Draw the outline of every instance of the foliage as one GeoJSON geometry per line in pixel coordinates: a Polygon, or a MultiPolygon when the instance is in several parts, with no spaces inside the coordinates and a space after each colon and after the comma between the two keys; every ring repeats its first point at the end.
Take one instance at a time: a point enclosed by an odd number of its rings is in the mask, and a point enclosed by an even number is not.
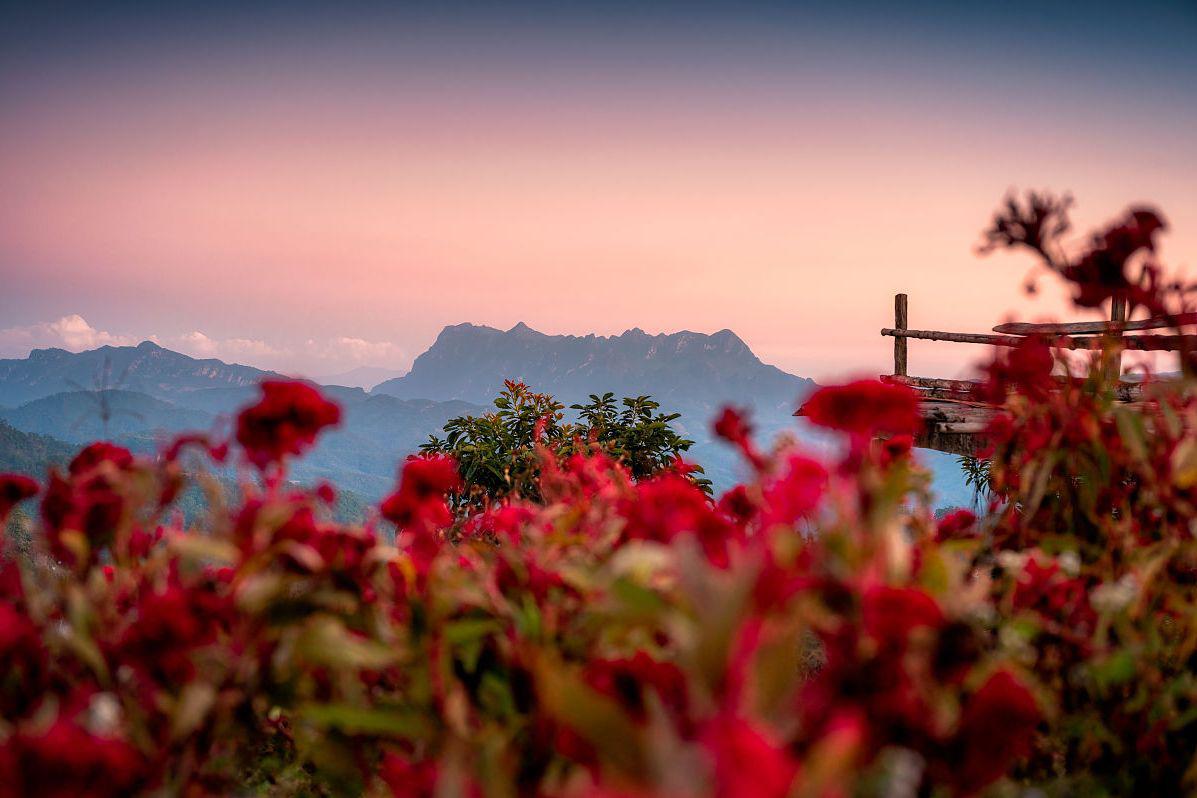
{"type": "Polygon", "coordinates": [[[992,492],[989,465],[986,460],[971,456],[959,456],[957,461],[965,478],[965,485],[973,489],[974,498],[973,502],[976,506],[983,500],[991,496],[992,492]]]}
{"type": "MultiPolygon", "coordinates": [[[[42,485],[35,550],[0,569],[0,795],[286,794],[626,796],[1055,795],[1190,794],[1197,788],[1197,662],[1197,381],[1149,382],[1135,404],[1116,403],[1105,367],[1057,378],[1050,343],[1032,340],[993,358],[981,393],[1001,408],[989,432],[993,501],[981,519],[961,510],[935,522],[909,436],[918,421],[908,389],[869,381],[828,388],[806,415],[845,434],[845,447],[825,463],[787,445],[760,450],[742,416],[725,410],[715,428],[744,458],[752,477],[714,502],[675,469],[642,478],[595,446],[541,454],[535,501],[513,496],[456,519],[445,499],[461,486],[457,461],[443,453],[409,460],[380,520],[353,527],[326,520],[332,486],[302,491],[286,482],[287,469],[336,418],[317,396],[280,387],[238,420],[239,447],[198,437],[181,440],[150,462],[109,444],[94,444],[42,485]],[[203,522],[184,526],[165,511],[199,460],[228,457],[245,464],[238,502],[213,501],[203,522]],[[396,525],[396,546],[380,542],[382,523],[396,525]]],[[[1106,285],[1181,313],[1184,292],[1105,275],[1106,285]]],[[[0,476],[4,512],[40,486],[0,476]]],[[[1018,205],[1002,231],[1042,230],[1047,223],[1018,205]]],[[[1090,272],[1060,269],[1070,281],[1090,272]]]]}
{"type": "Polygon", "coordinates": [[[576,412],[577,422],[565,422],[565,406],[550,395],[536,392],[520,382],[508,381],[494,403],[495,411],[478,417],[467,415],[452,419],[444,425],[444,439],[433,435],[420,449],[425,454],[450,454],[458,463],[464,484],[453,500],[456,507],[474,510],[498,499],[517,498],[538,502],[542,500],[539,481],[542,463],[548,454],[560,460],[578,453],[603,452],[626,468],[635,480],[645,479],[663,471],[682,466],[696,485],[710,493],[710,481],[700,477],[701,467],[682,463],[680,457],[694,442],[681,437],[671,425],[681,414],[659,412],[659,404],[647,396],[623,398],[621,409],[612,393],[592,394],[588,403],[569,406],[576,412]]]}
{"type": "Polygon", "coordinates": [[[0,419],[0,471],[39,474],[45,473],[51,466],[63,466],[71,459],[77,447],[44,435],[20,431],[0,419]]]}

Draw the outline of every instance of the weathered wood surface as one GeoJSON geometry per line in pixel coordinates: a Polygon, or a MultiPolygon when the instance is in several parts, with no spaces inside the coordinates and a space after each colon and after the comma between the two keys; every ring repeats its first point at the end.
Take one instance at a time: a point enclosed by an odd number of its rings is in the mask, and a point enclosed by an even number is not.
{"type": "MultiPolygon", "coordinates": [[[[908,346],[906,338],[896,336],[894,342],[894,375],[903,376],[907,375],[907,368],[908,346]]],[[[899,330],[906,330],[908,326],[908,299],[906,294],[896,294],[895,299],[895,328],[899,330]]]]}
{"type": "Polygon", "coordinates": [[[923,428],[915,438],[915,446],[959,455],[974,456],[987,445],[984,433],[992,419],[1001,411],[993,407],[976,403],[942,399],[929,399],[920,402],[920,413],[924,421],[923,428]]]}
{"type": "Polygon", "coordinates": [[[946,391],[961,394],[969,394],[981,383],[974,381],[912,376],[882,375],[881,380],[907,385],[916,389],[946,391]]]}
{"type": "MultiPolygon", "coordinates": [[[[902,330],[883,328],[880,335],[895,337],[1013,347],[1021,344],[1026,337],[990,334],[958,333],[928,330],[902,330]]],[[[1197,335],[1149,335],[1120,337],[1120,344],[1124,349],[1139,351],[1176,351],[1188,348],[1197,348],[1197,335]]],[[[1100,350],[1105,344],[1103,337],[1092,336],[1088,337],[1058,337],[1051,340],[1053,346],[1073,350],[1100,350]]]]}
{"type": "Polygon", "coordinates": [[[1197,324],[1197,312],[1177,314],[1173,319],[1155,318],[1127,321],[1055,323],[1005,323],[993,327],[993,333],[1022,336],[1037,335],[1074,335],[1114,333],[1167,328],[1176,325],[1181,326],[1197,324]]]}

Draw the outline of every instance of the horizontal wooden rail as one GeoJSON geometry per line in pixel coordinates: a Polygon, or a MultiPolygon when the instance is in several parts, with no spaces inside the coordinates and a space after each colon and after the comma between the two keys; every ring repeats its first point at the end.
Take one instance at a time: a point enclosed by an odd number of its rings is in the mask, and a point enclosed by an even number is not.
{"type": "Polygon", "coordinates": [[[904,384],[916,388],[936,389],[966,393],[981,385],[978,381],[910,376],[885,375],[881,378],[886,381],[904,384]]]}
{"type": "Polygon", "coordinates": [[[1171,318],[1155,318],[1127,321],[1111,321],[1060,323],[1006,323],[995,326],[992,331],[997,333],[1022,336],[1037,335],[1059,335],[1115,333],[1129,331],[1157,329],[1197,324],[1197,312],[1180,313],[1171,318]]]}
{"type": "MultiPolygon", "coordinates": [[[[1025,342],[1025,337],[1005,335],[964,333],[922,330],[898,330],[884,327],[880,335],[894,337],[1012,347],[1025,342]]],[[[1197,335],[1143,335],[1139,336],[1126,336],[1119,339],[1120,344],[1125,350],[1146,351],[1178,351],[1185,348],[1197,348],[1197,335]]],[[[1073,350],[1099,350],[1106,344],[1102,337],[1070,337],[1062,336],[1051,339],[1051,344],[1056,347],[1073,350]]]]}

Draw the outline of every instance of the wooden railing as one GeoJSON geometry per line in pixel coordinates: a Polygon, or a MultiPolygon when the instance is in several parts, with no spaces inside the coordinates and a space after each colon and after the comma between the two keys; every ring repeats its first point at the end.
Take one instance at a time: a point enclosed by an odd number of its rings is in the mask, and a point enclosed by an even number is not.
{"type": "MultiPolygon", "coordinates": [[[[1110,321],[1039,324],[1011,323],[996,325],[991,333],[965,333],[931,330],[909,329],[908,295],[896,294],[894,304],[894,327],[881,329],[881,336],[893,337],[893,374],[884,378],[908,385],[918,390],[922,396],[921,410],[926,426],[915,445],[960,454],[974,454],[984,443],[982,435],[994,412],[993,408],[975,399],[972,381],[912,376],[908,375],[908,341],[912,339],[1010,347],[1018,345],[1033,335],[1049,337],[1053,346],[1073,350],[1102,350],[1111,335],[1116,337],[1121,348],[1110,355],[1104,365],[1115,374],[1120,374],[1121,350],[1148,351],[1172,351],[1197,349],[1197,335],[1185,333],[1126,335],[1125,332],[1197,325],[1197,313],[1185,313],[1170,317],[1127,321],[1125,301],[1112,301],[1110,321]]],[[[1117,390],[1120,401],[1134,401],[1141,397],[1142,384],[1119,380],[1117,390]]]]}

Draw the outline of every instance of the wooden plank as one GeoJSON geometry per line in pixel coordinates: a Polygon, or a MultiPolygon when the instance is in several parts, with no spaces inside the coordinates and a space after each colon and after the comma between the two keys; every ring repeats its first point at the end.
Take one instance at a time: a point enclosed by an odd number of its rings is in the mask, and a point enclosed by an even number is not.
{"type": "Polygon", "coordinates": [[[933,389],[963,393],[969,393],[982,383],[976,381],[910,376],[894,376],[884,375],[881,380],[907,385],[914,388],[933,389]]]}
{"type": "MultiPolygon", "coordinates": [[[[1012,347],[1020,345],[1026,338],[1017,336],[965,333],[923,330],[899,330],[884,327],[880,335],[928,340],[967,343],[1012,347]]],[[[1149,334],[1138,336],[1126,336],[1119,339],[1120,344],[1124,349],[1139,351],[1178,351],[1184,349],[1197,348],[1197,335],[1159,335],[1149,334]]],[[[1052,339],[1050,343],[1059,348],[1074,350],[1100,350],[1106,345],[1102,337],[1060,337],[1052,339]]]]}
{"type": "MultiPolygon", "coordinates": [[[[906,338],[894,336],[894,376],[903,376],[907,375],[907,364],[908,344],[906,338]]],[[[908,309],[907,294],[900,293],[895,296],[895,328],[899,330],[906,330],[908,326],[908,309]]]]}
{"type": "Polygon", "coordinates": [[[1024,340],[1019,337],[988,334],[959,333],[925,330],[904,330],[885,328],[881,330],[881,336],[888,336],[929,340],[1004,346],[1016,346],[1024,340]]]}
{"type": "Polygon", "coordinates": [[[1056,335],[1093,334],[1097,335],[1112,332],[1134,331],[1156,329],[1197,324],[1197,312],[1180,313],[1171,318],[1154,318],[1128,321],[1055,323],[1011,323],[999,324],[992,329],[994,333],[1023,336],[1034,335],[1052,336],[1056,335]]]}

